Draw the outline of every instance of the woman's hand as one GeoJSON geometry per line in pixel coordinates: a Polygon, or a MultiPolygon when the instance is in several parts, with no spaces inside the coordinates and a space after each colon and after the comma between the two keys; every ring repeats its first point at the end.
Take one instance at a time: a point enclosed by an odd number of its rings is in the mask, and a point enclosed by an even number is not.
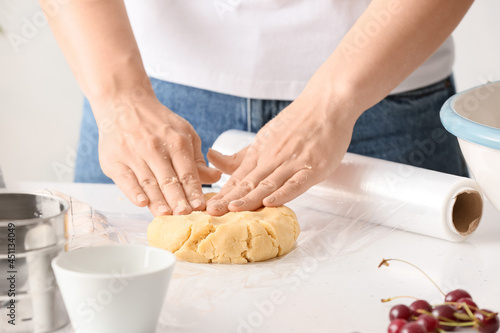
{"type": "MultiPolygon", "coordinates": [[[[205,208],[205,201],[201,188],[201,183],[211,183],[219,180],[220,172],[207,167],[201,152],[201,141],[189,123],[159,103],[146,73],[128,18],[123,0],[93,1],[73,0],[61,7],[58,15],[47,15],[47,19],[83,92],[89,100],[99,128],[99,153],[101,166],[105,174],[109,176],[132,202],[139,206],[149,206],[153,215],[190,213],[192,209],[201,210],[205,208]]],[[[43,8],[50,8],[52,0],[39,0],[43,8]]]]}
{"type": "Polygon", "coordinates": [[[94,106],[96,114],[104,114],[105,116],[97,119],[99,130],[99,159],[104,173],[111,178],[129,199],[138,206],[148,206],[153,215],[180,214],[187,214],[194,210],[205,210],[205,201],[201,187],[202,183],[212,183],[220,179],[220,172],[206,166],[201,150],[201,140],[190,124],[154,99],[147,102],[123,104],[119,107],[112,104],[94,106]],[[106,112],[101,112],[100,108],[106,108],[106,112]]]}
{"type": "Polygon", "coordinates": [[[209,152],[209,160],[218,168],[232,176],[220,193],[208,202],[208,213],[220,215],[228,211],[252,210],[262,206],[277,206],[295,198],[313,185],[324,179],[335,170],[347,149],[355,121],[363,112],[381,100],[422,63],[444,42],[466,13],[473,0],[451,1],[415,0],[409,1],[373,0],[331,55],[316,72],[301,95],[258,133],[255,142],[246,149],[230,157],[225,157],[214,151],[209,152]],[[447,13],[445,18],[441,13],[447,13]]]}
{"type": "Polygon", "coordinates": [[[232,156],[225,156],[213,150],[209,151],[208,158],[213,165],[225,173],[233,175],[219,193],[207,202],[207,211],[213,215],[222,215],[229,211],[253,210],[263,206],[279,206],[295,198],[317,183],[329,176],[336,168],[347,150],[351,137],[355,119],[335,110],[332,103],[312,94],[305,92],[257,133],[254,143],[232,156]]]}

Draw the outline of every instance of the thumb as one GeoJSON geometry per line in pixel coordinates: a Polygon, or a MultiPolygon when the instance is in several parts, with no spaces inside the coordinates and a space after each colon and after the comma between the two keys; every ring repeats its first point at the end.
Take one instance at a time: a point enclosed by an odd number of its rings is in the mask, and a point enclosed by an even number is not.
{"type": "Polygon", "coordinates": [[[232,155],[224,155],[217,151],[210,148],[207,154],[208,161],[213,164],[216,168],[222,171],[223,173],[231,175],[240,165],[244,158],[245,158],[248,147],[232,155]]]}
{"type": "Polygon", "coordinates": [[[199,163],[197,168],[198,170],[199,176],[202,184],[212,184],[218,181],[221,177],[221,171],[218,170],[214,168],[209,167],[205,165],[205,162],[201,163],[199,163]]]}

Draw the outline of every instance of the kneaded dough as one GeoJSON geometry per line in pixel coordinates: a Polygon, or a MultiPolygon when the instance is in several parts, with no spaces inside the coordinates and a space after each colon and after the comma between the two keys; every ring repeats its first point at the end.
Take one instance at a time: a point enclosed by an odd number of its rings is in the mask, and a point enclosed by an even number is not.
{"type": "Polygon", "coordinates": [[[291,250],[300,232],[299,226],[295,213],[289,208],[285,206],[279,207],[265,207],[254,211],[230,212],[220,217],[212,216],[205,212],[195,211],[188,215],[164,216],[158,216],[148,225],[147,236],[150,245],[156,247],[165,249],[175,254],[177,258],[191,262],[200,263],[242,263],[262,261],[286,254],[291,250]]]}

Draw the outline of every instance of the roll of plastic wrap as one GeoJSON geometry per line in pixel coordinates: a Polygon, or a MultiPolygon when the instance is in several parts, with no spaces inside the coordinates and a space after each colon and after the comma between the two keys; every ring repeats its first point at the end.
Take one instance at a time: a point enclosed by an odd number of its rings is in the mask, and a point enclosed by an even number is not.
{"type": "MultiPolygon", "coordinates": [[[[328,179],[310,188],[307,193],[307,204],[309,208],[356,220],[360,220],[456,242],[465,240],[477,227],[482,216],[483,198],[478,185],[474,180],[398,163],[347,153],[338,167],[328,179]]],[[[231,130],[220,135],[213,145],[214,149],[226,155],[231,155],[252,143],[255,137],[254,133],[231,130]]],[[[221,188],[230,176],[224,175],[215,186],[221,188]]],[[[301,196],[295,200],[300,202],[301,196]]]]}

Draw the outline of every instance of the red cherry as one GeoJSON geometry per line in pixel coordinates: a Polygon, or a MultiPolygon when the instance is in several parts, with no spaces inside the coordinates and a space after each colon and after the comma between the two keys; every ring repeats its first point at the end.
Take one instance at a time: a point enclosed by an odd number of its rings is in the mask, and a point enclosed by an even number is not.
{"type": "Polygon", "coordinates": [[[484,312],[488,314],[493,314],[495,313],[489,310],[481,309],[483,310],[475,312],[475,315],[478,321],[478,331],[481,333],[492,333],[497,332],[500,327],[500,323],[498,315],[492,316],[485,315],[484,312]]]}
{"type": "Polygon", "coordinates": [[[420,324],[415,322],[412,322],[407,324],[401,329],[401,333],[428,333],[425,327],[420,324]]]}
{"type": "Polygon", "coordinates": [[[409,320],[410,316],[411,316],[412,312],[409,307],[403,304],[399,304],[394,306],[390,309],[389,317],[392,322],[395,319],[400,319],[409,320]]]}
{"type": "Polygon", "coordinates": [[[426,314],[422,314],[417,318],[416,322],[420,324],[426,328],[427,332],[435,332],[439,326],[439,324],[438,320],[434,317],[426,314]]]}
{"type": "Polygon", "coordinates": [[[401,333],[401,330],[403,326],[404,326],[408,323],[406,320],[402,319],[396,319],[392,321],[391,322],[388,328],[388,333],[401,333]]]}
{"type": "MultiPolygon", "coordinates": [[[[446,321],[442,319],[447,319],[451,320],[456,321],[456,319],[454,315],[455,311],[455,308],[449,305],[438,305],[433,309],[432,314],[437,319],[442,322],[446,321]]],[[[444,324],[440,324],[439,327],[440,328],[446,331],[451,331],[455,330],[456,326],[452,326],[444,324]]]]}
{"type": "Polygon", "coordinates": [[[419,310],[424,310],[428,312],[430,312],[432,311],[432,307],[427,301],[423,300],[417,300],[413,302],[409,307],[412,311],[413,315],[418,317],[421,313],[417,311],[419,310]]]}
{"type": "Polygon", "coordinates": [[[463,303],[467,304],[472,313],[473,312],[479,309],[478,308],[476,304],[471,298],[465,297],[466,298],[462,298],[457,301],[458,304],[455,304],[455,308],[457,309],[457,312],[462,313],[468,314],[463,303]]]}
{"type": "Polygon", "coordinates": [[[461,289],[456,289],[446,294],[445,298],[445,302],[457,302],[459,299],[464,298],[468,298],[472,299],[471,295],[466,291],[461,289]]]}

